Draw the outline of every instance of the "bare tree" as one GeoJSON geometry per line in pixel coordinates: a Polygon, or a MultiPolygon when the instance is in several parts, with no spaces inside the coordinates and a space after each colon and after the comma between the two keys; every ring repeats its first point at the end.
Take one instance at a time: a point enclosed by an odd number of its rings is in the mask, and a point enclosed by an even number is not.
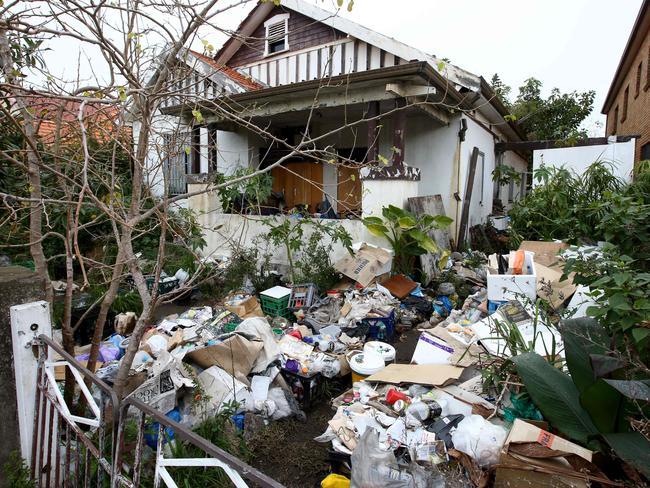
{"type": "MultiPolygon", "coordinates": [[[[158,289],[169,241],[173,238],[190,247],[172,216],[177,202],[208,192],[218,191],[267,173],[299,154],[315,161],[342,166],[356,164],[323,143],[328,137],[350,130],[365,132],[369,122],[378,122],[379,114],[347,115],[337,128],[315,136],[306,129],[297,142],[283,139],[250,116],[245,108],[229,98],[227,91],[217,97],[201,89],[209,76],[193,66],[198,60],[186,49],[209,32],[232,34],[220,24],[224,13],[249,1],[245,0],[218,1],[130,0],[99,2],[92,0],[14,0],[0,7],[0,53],[2,112],[5,122],[19,131],[25,143],[19,148],[0,147],[0,158],[6,166],[23,169],[29,190],[27,195],[5,193],[1,196],[6,219],[0,221],[0,227],[28,221],[30,251],[38,274],[47,282],[48,300],[52,299],[48,262],[61,256],[46,256],[43,245],[47,238],[62,241],[66,287],[62,324],[65,348],[73,353],[73,333],[82,320],[72,323],[73,282],[87,288],[91,281],[106,288],[90,308],[98,308],[88,368],[94,370],[107,317],[127,276],[131,277],[143,308],[114,384],[119,396],[123,394],[132,362],[145,329],[152,321],[157,306],[183,293],[211,275],[196,251],[197,269],[179,289],[161,295],[158,289]],[[190,110],[171,129],[180,139],[188,125],[199,124],[207,110],[285,149],[283,156],[267,166],[254,168],[245,174],[223,180],[209,179],[207,188],[171,194],[164,164],[170,150],[161,140],[160,105],[171,97],[190,110]],[[63,76],[48,60],[47,51],[36,61],[23,62],[26,53],[33,57],[49,43],[65,41],[88,53],[84,70],[78,66],[73,76],[63,76]],[[44,116],[31,109],[39,99],[52,97],[77,111],[72,121],[61,113],[48,119],[55,121],[54,142],[44,142],[38,128],[44,116]],[[154,230],[159,236],[153,284],[148,283],[133,243],[154,230]],[[104,226],[103,234],[116,248],[115,257],[101,261],[96,254],[80,250],[80,236],[87,239],[99,225],[104,226]],[[125,169],[118,164],[118,152],[129,155],[128,188],[120,183],[125,169]],[[63,233],[49,219],[55,212],[65,215],[63,233]],[[151,178],[162,179],[162,194],[151,193],[151,178]],[[89,108],[110,114],[110,125],[105,117],[94,118],[87,113],[89,108]],[[128,133],[128,122],[137,119],[132,136],[134,145],[121,135],[128,133]],[[102,152],[93,147],[92,140],[100,141],[102,152]],[[46,42],[34,46],[34,40],[46,42]]],[[[435,106],[441,110],[463,110],[464,100],[450,101],[443,92],[433,97],[410,101],[380,115],[384,118],[414,105],[435,106]]],[[[318,105],[319,88],[307,119],[308,128],[318,105]]],[[[211,55],[213,48],[206,40],[203,54],[211,55]]],[[[377,168],[383,163],[372,159],[364,164],[377,168]]],[[[324,77],[321,88],[332,84],[324,77]]]]}

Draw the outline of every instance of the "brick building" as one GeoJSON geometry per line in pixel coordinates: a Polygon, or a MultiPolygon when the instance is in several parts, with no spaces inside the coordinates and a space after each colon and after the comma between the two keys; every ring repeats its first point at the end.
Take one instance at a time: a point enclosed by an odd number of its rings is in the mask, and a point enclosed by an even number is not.
{"type": "Polygon", "coordinates": [[[650,160],[650,0],[644,0],[611,84],[602,111],[607,116],[606,135],[628,135],[637,134],[641,137],[636,142],[635,161],[650,160]]]}

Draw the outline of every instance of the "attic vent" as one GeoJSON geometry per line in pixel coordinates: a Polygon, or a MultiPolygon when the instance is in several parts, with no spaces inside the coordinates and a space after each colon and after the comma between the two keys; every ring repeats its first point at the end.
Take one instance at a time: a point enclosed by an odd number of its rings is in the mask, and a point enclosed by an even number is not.
{"type": "Polygon", "coordinates": [[[269,55],[288,50],[288,22],[289,14],[282,14],[280,15],[276,15],[265,22],[266,34],[265,55],[269,55]]]}

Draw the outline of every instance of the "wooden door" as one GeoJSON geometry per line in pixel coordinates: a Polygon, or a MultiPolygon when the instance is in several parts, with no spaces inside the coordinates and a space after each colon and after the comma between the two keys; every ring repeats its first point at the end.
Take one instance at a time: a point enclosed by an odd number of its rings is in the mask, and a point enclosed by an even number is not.
{"type": "Polygon", "coordinates": [[[271,173],[273,178],[273,192],[284,192],[286,207],[290,210],[294,208],[298,205],[307,205],[310,213],[316,212],[319,204],[323,199],[323,169],[321,164],[306,162],[292,162],[279,167],[274,168],[271,173]]]}
{"type": "Polygon", "coordinates": [[[346,213],[351,212],[356,214],[361,212],[361,199],[362,187],[359,175],[359,169],[354,167],[344,166],[339,166],[338,170],[337,199],[337,208],[339,213],[346,213]]]}

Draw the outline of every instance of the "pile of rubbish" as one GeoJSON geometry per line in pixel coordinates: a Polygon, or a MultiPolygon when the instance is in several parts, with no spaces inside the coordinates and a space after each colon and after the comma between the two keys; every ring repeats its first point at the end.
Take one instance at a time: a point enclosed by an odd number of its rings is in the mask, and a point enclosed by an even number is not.
{"type": "MultiPolygon", "coordinates": [[[[496,486],[504,486],[530,476],[530,486],[542,486],[557,476],[575,486],[586,486],[584,471],[574,472],[564,457],[579,456],[588,465],[593,453],[549,432],[533,402],[518,395],[517,387],[505,384],[502,392],[484,391],[481,370],[486,361],[513,356],[502,325],[513,328],[543,356],[552,342],[561,352],[561,336],[534,310],[533,299],[545,292],[551,300],[566,300],[577,289],[568,289],[555,265],[560,244],[527,242],[509,256],[481,256],[453,253],[447,264],[446,274],[467,283],[470,294],[461,300],[452,281],[442,281],[426,287],[404,275],[390,275],[392,256],[387,250],[366,245],[356,246],[356,254],[336,263],[336,269],[347,278],[334,289],[320,292],[311,284],[276,286],[256,295],[242,291],[231,292],[219,305],[191,308],[182,313],[166,317],[144,334],[130,372],[129,394],[192,428],[208,416],[229,409],[237,426],[244,429],[291,417],[305,420],[322,381],[338,377],[348,390],[330,400],[334,412],[325,432],[314,441],[331,445],[331,456],[342,469],[323,480],[323,486],[409,487],[446,486],[442,466],[452,461],[462,464],[474,484],[483,484],[489,468],[496,465],[496,486]],[[411,329],[419,334],[409,364],[396,363],[399,335],[411,329]],[[543,465],[538,472],[529,467],[543,465]]],[[[116,319],[116,333],[101,345],[99,376],[109,383],[113,382],[135,321],[134,314],[123,314],[116,319]]]]}

